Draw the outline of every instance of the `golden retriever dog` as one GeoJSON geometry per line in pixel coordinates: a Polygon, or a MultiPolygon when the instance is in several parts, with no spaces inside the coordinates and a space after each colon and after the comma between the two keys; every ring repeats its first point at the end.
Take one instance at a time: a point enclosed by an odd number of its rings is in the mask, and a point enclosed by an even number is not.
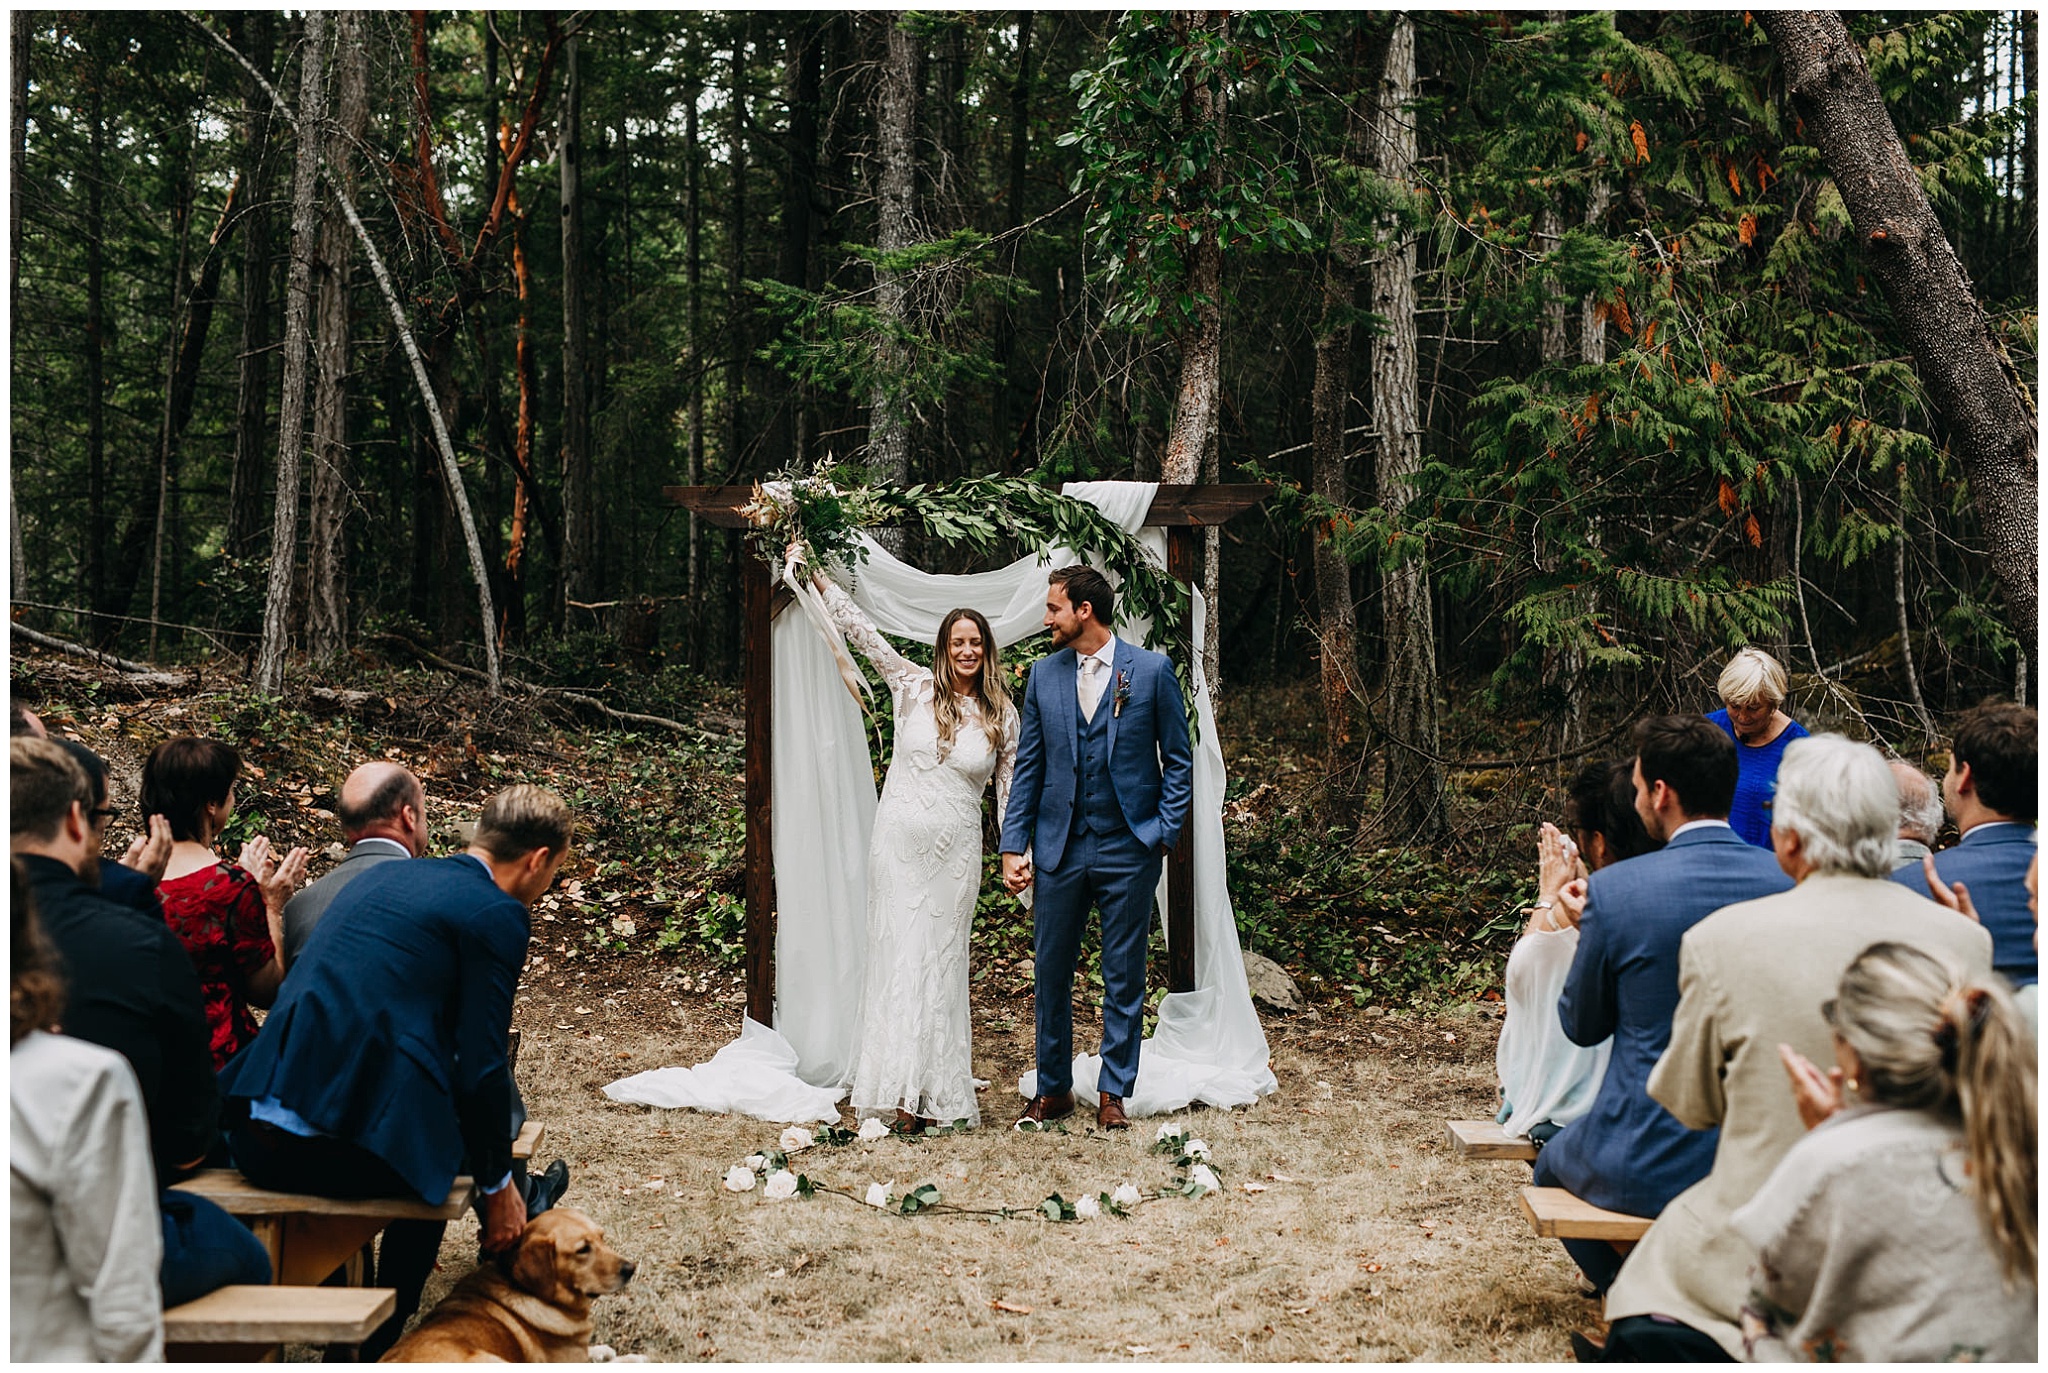
{"type": "Polygon", "coordinates": [[[605,1243],[601,1227],[581,1211],[558,1206],[531,1220],[510,1253],[468,1275],[427,1317],[384,1356],[383,1362],[589,1362],[593,1323],[591,1311],[594,1298],[623,1289],[636,1267],[605,1243]]]}

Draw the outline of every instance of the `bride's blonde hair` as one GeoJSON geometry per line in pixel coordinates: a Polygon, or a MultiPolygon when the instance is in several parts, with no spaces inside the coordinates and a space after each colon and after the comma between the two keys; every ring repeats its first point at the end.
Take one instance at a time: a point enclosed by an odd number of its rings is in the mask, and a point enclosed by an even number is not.
{"type": "Polygon", "coordinates": [[[948,754],[963,715],[956,695],[964,689],[956,674],[947,648],[952,629],[961,619],[972,621],[982,636],[983,656],[978,679],[967,693],[979,704],[983,729],[992,753],[1000,755],[1004,742],[1004,726],[1010,710],[1009,690],[1000,668],[999,651],[989,623],[981,613],[971,608],[958,608],[947,613],[938,630],[934,649],[933,674],[936,687],[934,709],[941,758],[948,754]]]}

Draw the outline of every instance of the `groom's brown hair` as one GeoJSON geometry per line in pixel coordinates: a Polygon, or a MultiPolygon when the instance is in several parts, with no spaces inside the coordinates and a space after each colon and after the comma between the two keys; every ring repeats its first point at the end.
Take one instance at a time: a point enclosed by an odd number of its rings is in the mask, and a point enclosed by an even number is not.
{"type": "Polygon", "coordinates": [[[1083,603],[1091,604],[1096,621],[1107,628],[1114,626],[1114,593],[1105,577],[1094,569],[1083,564],[1076,564],[1054,570],[1049,576],[1049,584],[1061,586],[1075,610],[1083,603]]]}

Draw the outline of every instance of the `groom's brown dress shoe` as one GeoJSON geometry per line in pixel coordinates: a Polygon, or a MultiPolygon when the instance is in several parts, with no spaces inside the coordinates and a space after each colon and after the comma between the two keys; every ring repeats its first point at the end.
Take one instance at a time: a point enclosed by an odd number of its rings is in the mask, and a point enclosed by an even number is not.
{"type": "Polygon", "coordinates": [[[1019,1118],[1017,1124],[1021,1126],[1026,1122],[1041,1126],[1051,1121],[1063,1118],[1071,1114],[1074,1108],[1074,1099],[1071,1091],[1057,1096],[1035,1095],[1024,1112],[1019,1118]]]}
{"type": "Polygon", "coordinates": [[[1099,1096],[1097,1116],[1098,1128],[1105,1130],[1121,1130],[1129,1128],[1129,1122],[1120,1097],[1110,1094],[1104,1093],[1099,1096]]]}

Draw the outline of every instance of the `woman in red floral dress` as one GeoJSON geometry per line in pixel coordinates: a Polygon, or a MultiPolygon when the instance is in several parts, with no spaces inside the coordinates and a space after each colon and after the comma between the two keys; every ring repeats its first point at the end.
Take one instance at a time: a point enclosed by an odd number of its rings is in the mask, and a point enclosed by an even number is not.
{"type": "Polygon", "coordinates": [[[213,1063],[217,1070],[254,1037],[258,1028],[251,1007],[270,1007],[284,975],[279,956],[283,907],[303,880],[309,850],[297,847],[280,860],[262,836],[248,842],[233,865],[222,861],[212,846],[233,813],[240,758],[232,746],[213,740],[184,735],[157,746],[144,766],[140,800],[144,817],[160,814],[168,820],[175,843],[159,891],[167,922],[188,952],[199,975],[210,1030],[213,1063]]]}

